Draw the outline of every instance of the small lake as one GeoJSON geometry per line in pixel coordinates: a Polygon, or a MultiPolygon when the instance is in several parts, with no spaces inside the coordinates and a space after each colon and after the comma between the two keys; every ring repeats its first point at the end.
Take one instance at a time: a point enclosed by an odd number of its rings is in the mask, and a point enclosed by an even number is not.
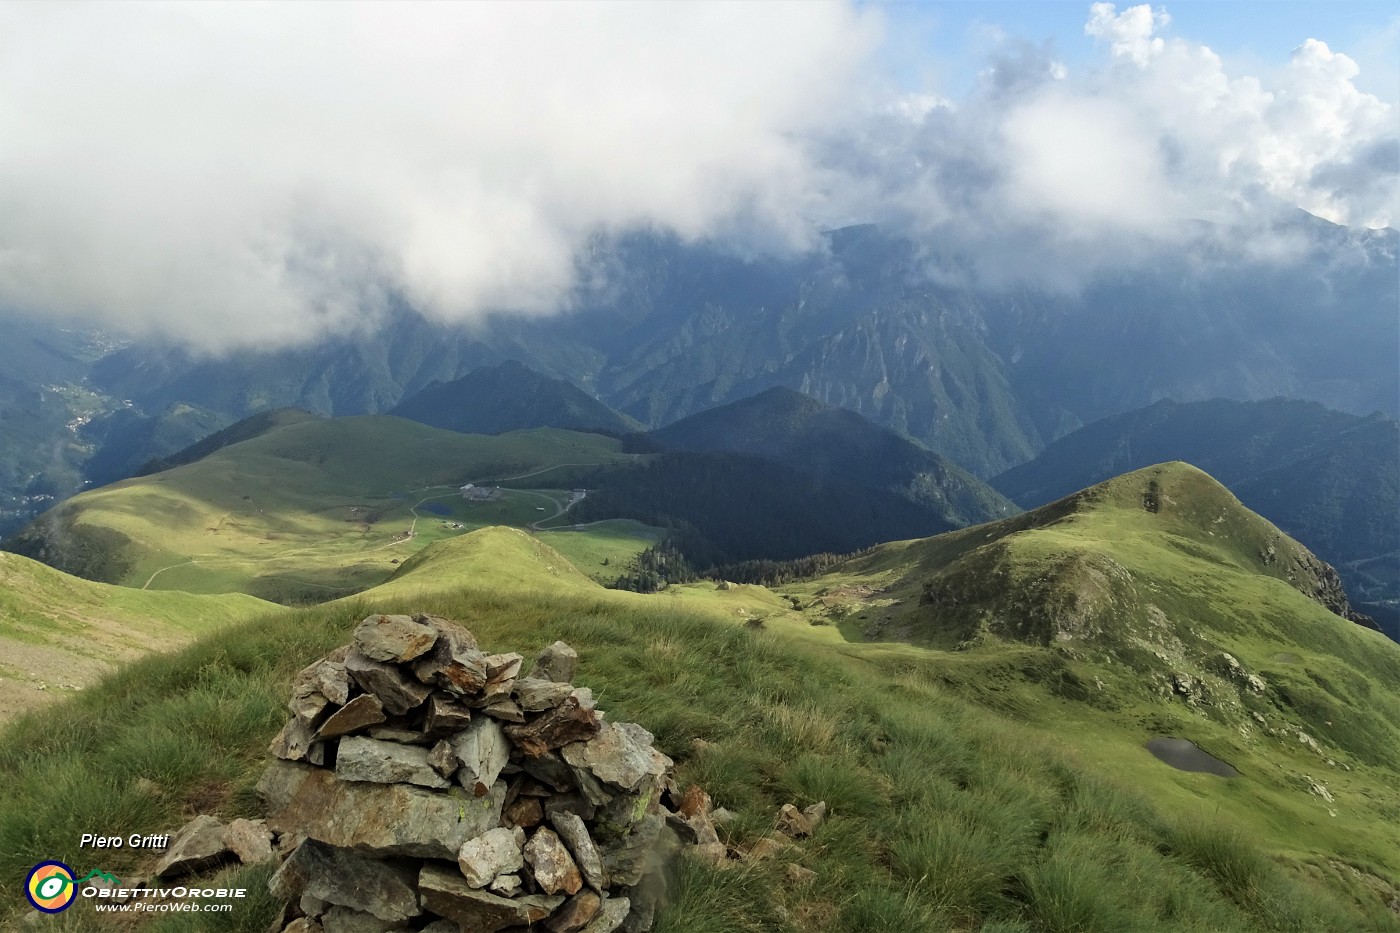
{"type": "Polygon", "coordinates": [[[451,514],[451,510],[448,506],[437,503],[428,503],[419,507],[420,511],[439,516],[446,516],[451,514]]]}
{"type": "Polygon", "coordinates": [[[1189,740],[1171,737],[1156,737],[1146,743],[1147,750],[1164,763],[1183,771],[1208,773],[1227,778],[1239,776],[1239,772],[1234,767],[1206,752],[1189,740]]]}

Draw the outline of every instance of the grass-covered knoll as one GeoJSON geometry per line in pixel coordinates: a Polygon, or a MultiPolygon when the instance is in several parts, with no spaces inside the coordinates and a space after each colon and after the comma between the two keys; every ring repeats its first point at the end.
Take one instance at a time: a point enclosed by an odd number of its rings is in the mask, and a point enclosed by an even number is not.
{"type": "Polygon", "coordinates": [[[1378,412],[1366,417],[1331,410],[1313,402],[1283,398],[1251,402],[1218,399],[1181,404],[1168,400],[1095,422],[1056,440],[1036,458],[996,477],[991,484],[1021,505],[1030,509],[1127,471],[1165,461],[1184,460],[1203,469],[1233,491],[1246,504],[1339,568],[1355,600],[1400,606],[1400,581],[1367,565],[1379,561],[1394,565],[1400,556],[1400,421],[1378,412]]]}
{"type": "Polygon", "coordinates": [[[51,511],[8,542],[6,547],[81,576],[130,586],[203,592],[246,592],[278,601],[319,601],[360,590],[384,580],[402,560],[427,543],[475,527],[494,524],[527,525],[554,514],[567,500],[566,491],[508,490],[497,500],[468,503],[456,490],[461,483],[536,474],[525,482],[569,486],[578,470],[629,459],[615,439],[549,428],[490,437],[443,431],[398,418],[369,416],[343,419],[296,420],[177,468],[85,493],[51,511]]]}
{"type": "Polygon", "coordinates": [[[0,552],[0,721],[24,711],[48,705],[72,691],[90,686],[117,663],[150,653],[179,647],[198,637],[270,609],[270,605],[246,595],[202,596],[181,593],[147,592],[92,582],[67,575],[19,555],[0,552]]]}
{"type": "MultiPolygon", "coordinates": [[[[833,814],[815,837],[774,860],[736,863],[721,870],[685,863],[657,930],[669,933],[752,931],[1126,931],[1383,930],[1400,928],[1377,890],[1400,877],[1395,848],[1378,857],[1372,836],[1355,837],[1354,817],[1269,811],[1268,790],[1247,777],[1234,782],[1170,771],[1140,749],[1133,724],[1101,708],[1055,696],[1029,680],[1006,681],[1026,708],[997,711],[969,694],[961,657],[908,645],[826,643],[796,636],[798,619],[776,620],[764,630],[738,625],[698,591],[645,596],[600,590],[539,542],[510,529],[492,529],[428,548],[391,582],[354,599],[303,610],[282,610],[170,656],[140,662],[42,718],[22,720],[0,738],[0,906],[15,920],[24,914],[16,884],[39,858],[61,858],[85,871],[92,856],[76,849],[77,834],[90,826],[121,834],[176,826],[193,810],[252,816],[266,744],[283,721],[290,679],[301,666],[348,638],[355,623],[371,610],[426,610],[464,620],[490,648],[531,654],[558,637],[578,646],[583,660],[576,681],[594,688],[602,708],[652,729],[686,781],[699,782],[739,818],[722,832],[743,848],[771,830],[777,805],[827,800],[833,814]],[[789,860],[816,871],[816,883],[795,886],[783,878],[789,860]]],[[[259,896],[228,915],[152,920],[151,929],[262,931],[275,907],[259,896]]],[[[57,930],[102,930],[96,919],[74,908],[51,925],[57,930]]],[[[117,875],[139,869],[139,856],[122,849],[102,865],[117,875]]],[[[267,870],[244,872],[241,881],[260,892],[267,870]]],[[[1394,785],[1373,787],[1375,800],[1395,803],[1394,785]]],[[[1005,659],[1018,664],[1044,651],[1027,648],[1005,659]]]]}

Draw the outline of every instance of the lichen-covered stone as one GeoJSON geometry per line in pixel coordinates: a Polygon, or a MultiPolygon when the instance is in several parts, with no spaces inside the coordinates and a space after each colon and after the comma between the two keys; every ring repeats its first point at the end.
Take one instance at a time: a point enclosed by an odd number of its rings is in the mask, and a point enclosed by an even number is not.
{"type": "Polygon", "coordinates": [[[548,894],[557,894],[561,892],[571,895],[577,893],[582,886],[582,877],[577,865],[557,834],[549,828],[539,828],[524,846],[524,855],[541,890],[548,894]]]}
{"type": "Polygon", "coordinates": [[[639,882],[650,866],[650,861],[654,856],[658,839],[664,826],[664,818],[657,813],[644,818],[626,836],[605,848],[603,852],[604,866],[611,884],[630,888],[639,882]]]}
{"type": "Polygon", "coordinates": [[[491,884],[498,876],[519,871],[525,864],[523,852],[524,831],[497,827],[465,842],[458,853],[457,863],[468,884],[473,888],[484,888],[491,884]]]}

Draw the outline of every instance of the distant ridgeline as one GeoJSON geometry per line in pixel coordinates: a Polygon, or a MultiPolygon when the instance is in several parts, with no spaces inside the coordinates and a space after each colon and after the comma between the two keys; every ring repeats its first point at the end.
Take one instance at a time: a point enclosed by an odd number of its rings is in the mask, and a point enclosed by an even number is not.
{"type": "MultiPolygon", "coordinates": [[[[1008,296],[930,277],[930,245],[869,224],[830,231],[819,249],[792,257],[747,257],[723,243],[685,243],[674,237],[636,233],[599,240],[589,257],[605,275],[575,296],[572,311],[549,317],[499,315],[470,330],[446,326],[401,307],[376,332],[331,338],[314,345],[211,356],[3,315],[0,326],[0,526],[30,518],[47,500],[115,479],[258,411],[290,407],[336,416],[399,412],[463,430],[498,431],[543,424],[614,431],[656,427],[782,384],[911,437],[985,480],[1032,458],[1052,441],[1079,426],[1162,399],[1305,397],[1348,412],[1398,412],[1396,230],[1345,229],[1301,212],[1277,220],[1276,233],[1302,247],[1293,262],[1254,261],[1204,268],[1174,257],[1088,282],[1074,295],[1029,289],[1008,296]],[[521,393],[510,360],[587,391],[541,385],[521,393]],[[495,402],[464,414],[452,384],[483,370],[472,389],[495,402]],[[539,420],[540,405],[573,421],[539,420]]],[[[1209,239],[1227,232],[1198,225],[1182,233],[1209,239]]]]}

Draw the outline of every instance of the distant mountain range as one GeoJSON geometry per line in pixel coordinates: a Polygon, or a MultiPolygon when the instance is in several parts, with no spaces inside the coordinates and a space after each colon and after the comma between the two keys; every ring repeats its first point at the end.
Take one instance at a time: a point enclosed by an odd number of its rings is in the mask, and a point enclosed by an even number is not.
{"type": "MultiPolygon", "coordinates": [[[[474,330],[448,328],[401,309],[380,331],[275,351],[246,350],[210,357],[149,342],[124,342],[9,318],[0,323],[0,364],[12,363],[0,382],[0,493],[16,522],[37,505],[25,496],[63,495],[180,448],[198,428],[223,427],[258,411],[293,406],[325,416],[385,412],[441,382],[419,401],[439,419],[454,409],[449,384],[478,370],[512,360],[581,388],[583,394],[650,429],[781,385],[858,414],[915,440],[983,480],[1026,462],[1055,440],[1085,424],[1169,397],[1179,399],[1292,397],[1314,400],[1341,411],[1398,413],[1400,385],[1393,353],[1399,337],[1395,231],[1349,230],[1301,213],[1273,232],[1302,246],[1291,262],[1211,261],[1209,249],[1083,282],[1076,291],[972,288],[957,257],[936,255],[919,241],[868,225],[831,231],[820,248],[799,256],[744,258],[720,244],[690,243],[640,233],[597,242],[589,256],[601,285],[579,289],[569,312],[546,318],[495,316],[474,330]]],[[[574,395],[583,421],[605,415],[574,395]]]]}

